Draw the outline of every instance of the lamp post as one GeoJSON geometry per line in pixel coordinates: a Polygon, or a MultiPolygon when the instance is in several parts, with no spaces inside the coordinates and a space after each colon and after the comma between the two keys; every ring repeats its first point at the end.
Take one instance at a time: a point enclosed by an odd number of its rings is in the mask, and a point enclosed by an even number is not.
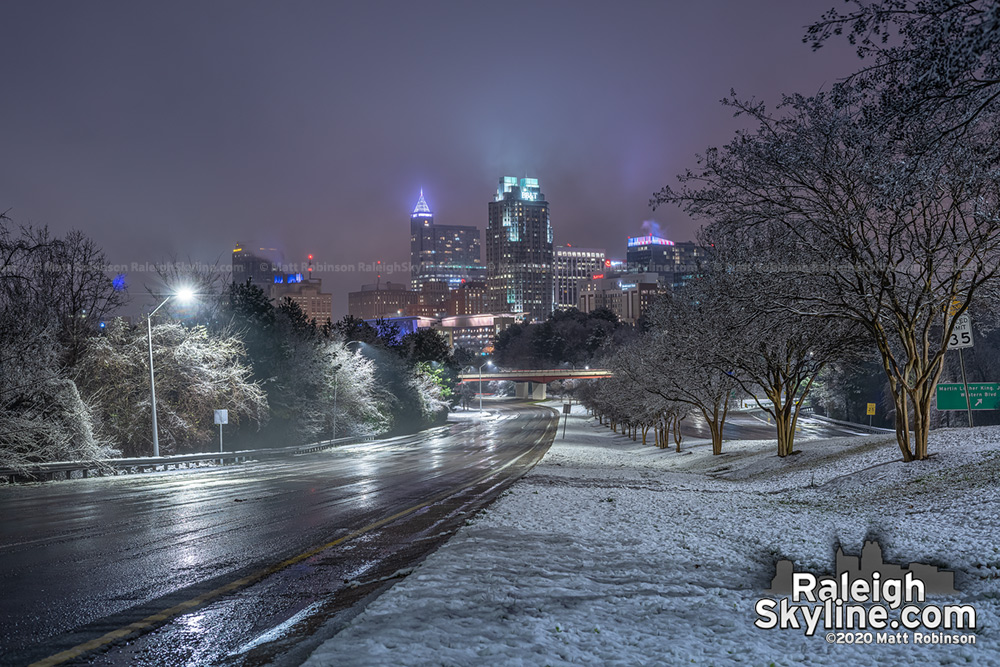
{"type": "Polygon", "coordinates": [[[155,380],[153,360],[153,353],[151,331],[151,318],[156,312],[172,298],[176,296],[181,302],[190,301],[194,296],[192,291],[187,288],[182,288],[175,293],[167,296],[147,317],[148,345],[151,395],[152,417],[153,457],[159,457],[158,429],[157,424],[157,412],[155,390],[155,380]]]}
{"type": "Polygon", "coordinates": [[[482,369],[486,366],[493,366],[492,361],[488,361],[479,367],[479,410],[482,414],[482,369]]]}

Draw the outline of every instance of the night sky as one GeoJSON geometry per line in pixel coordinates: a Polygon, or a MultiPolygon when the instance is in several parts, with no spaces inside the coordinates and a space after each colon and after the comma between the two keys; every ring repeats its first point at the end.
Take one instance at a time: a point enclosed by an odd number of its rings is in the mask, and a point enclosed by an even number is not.
{"type": "MultiPolygon", "coordinates": [[[[438,223],[486,225],[487,207],[501,175],[537,176],[550,203],[556,243],[606,248],[613,257],[624,257],[624,237],[640,233],[643,220],[655,219],[672,240],[692,240],[697,226],[675,209],[649,210],[648,199],[710,145],[725,143],[738,124],[718,102],[731,90],[773,102],[781,92],[815,93],[860,65],[847,44],[832,44],[814,54],[801,40],[806,25],[839,1],[827,0],[440,2],[62,2],[6,0],[0,7],[0,95],[0,207],[19,224],[47,225],[58,235],[75,227],[91,234],[114,264],[187,260],[228,265],[234,242],[253,240],[282,247],[289,263],[314,252],[317,264],[356,270],[316,272],[334,296],[334,316],[346,313],[346,293],[375,278],[359,269],[375,261],[408,262],[408,217],[422,187],[438,223]]],[[[152,274],[128,272],[134,310],[146,303],[144,286],[156,287],[152,274]]]]}

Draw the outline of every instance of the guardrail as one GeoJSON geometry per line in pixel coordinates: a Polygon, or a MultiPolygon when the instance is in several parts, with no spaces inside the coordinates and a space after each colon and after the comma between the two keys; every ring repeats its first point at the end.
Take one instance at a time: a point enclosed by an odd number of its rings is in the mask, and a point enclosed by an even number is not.
{"type": "Polygon", "coordinates": [[[863,430],[869,430],[875,434],[890,433],[895,433],[894,429],[870,426],[868,424],[839,420],[822,415],[810,414],[809,416],[815,419],[843,426],[853,427],[863,430]]]}
{"type": "Polygon", "coordinates": [[[0,468],[0,479],[8,482],[65,480],[74,478],[76,473],[82,478],[141,473],[201,466],[207,464],[225,465],[242,463],[251,460],[266,460],[316,452],[333,447],[375,440],[375,436],[337,438],[306,445],[227,452],[202,453],[155,457],[144,457],[81,461],[55,462],[29,465],[19,469],[9,468],[0,468]]]}

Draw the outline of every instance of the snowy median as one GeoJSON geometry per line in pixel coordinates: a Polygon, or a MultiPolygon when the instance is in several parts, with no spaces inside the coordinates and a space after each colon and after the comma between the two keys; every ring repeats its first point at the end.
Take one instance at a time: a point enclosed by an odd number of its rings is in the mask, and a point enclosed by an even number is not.
{"type": "Polygon", "coordinates": [[[1000,471],[1000,426],[932,432],[930,460],[902,465],[892,436],[866,436],[797,442],[801,454],[782,460],[775,455],[775,442],[726,441],[723,455],[713,457],[706,441],[686,441],[681,454],[635,443],[604,428],[575,408],[564,441],[561,429],[544,460],[494,504],[315,652],[306,665],[609,665],[714,664],[787,665],[1000,664],[1000,522],[997,518],[1000,471]],[[878,539],[888,564],[924,563],[954,571],[957,595],[927,598],[927,604],[972,605],[976,611],[976,629],[880,633],[832,638],[822,629],[809,637],[803,629],[759,629],[756,602],[768,596],[777,561],[789,559],[797,572],[835,575],[834,552],[838,543],[847,554],[858,556],[866,539],[878,539]],[[943,644],[943,635],[965,637],[962,644],[943,644]]]}

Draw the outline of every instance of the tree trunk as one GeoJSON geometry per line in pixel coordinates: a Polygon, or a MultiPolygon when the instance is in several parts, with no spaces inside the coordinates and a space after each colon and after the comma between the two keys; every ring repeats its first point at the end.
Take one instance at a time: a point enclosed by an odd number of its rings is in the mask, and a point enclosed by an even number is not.
{"type": "Polygon", "coordinates": [[[724,416],[720,421],[718,405],[711,415],[703,408],[702,413],[710,429],[712,444],[712,451],[713,455],[718,455],[722,453],[722,432],[724,424],[724,416]]]}
{"type": "Polygon", "coordinates": [[[903,462],[909,462],[915,460],[914,454],[910,447],[909,436],[909,408],[907,396],[905,390],[899,390],[898,382],[890,382],[890,387],[893,398],[896,413],[895,418],[895,427],[897,442],[902,454],[903,462]]]}
{"type": "Polygon", "coordinates": [[[792,405],[787,398],[785,403],[781,404],[780,397],[776,397],[768,396],[771,398],[773,407],[773,415],[776,427],[777,443],[777,451],[779,457],[784,457],[792,453],[794,444],[794,427],[792,420],[791,409],[792,405]]]}
{"type": "Polygon", "coordinates": [[[936,378],[924,382],[914,387],[912,398],[914,413],[913,435],[914,445],[914,459],[923,461],[928,455],[928,441],[931,417],[931,406],[936,378]]]}
{"type": "Polygon", "coordinates": [[[718,455],[722,453],[722,440],[721,429],[717,421],[713,421],[709,423],[712,442],[712,451],[713,455],[718,455]]]}

